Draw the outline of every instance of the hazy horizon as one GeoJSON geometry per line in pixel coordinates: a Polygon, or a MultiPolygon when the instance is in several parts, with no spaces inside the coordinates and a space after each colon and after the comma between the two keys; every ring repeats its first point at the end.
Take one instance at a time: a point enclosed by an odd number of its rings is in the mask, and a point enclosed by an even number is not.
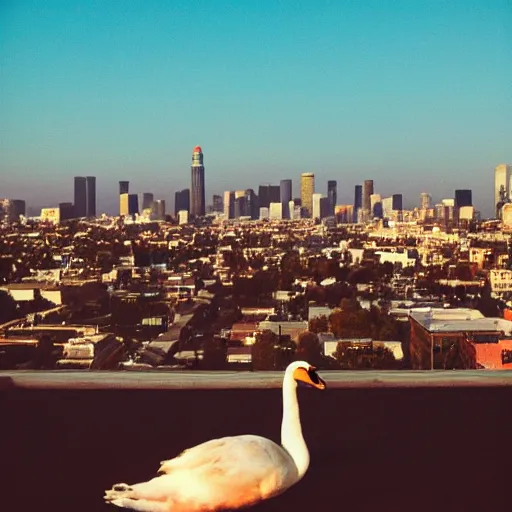
{"type": "Polygon", "coordinates": [[[171,212],[175,191],[190,187],[190,165],[193,146],[201,145],[204,155],[207,204],[213,194],[235,189],[258,188],[258,184],[292,178],[294,196],[298,196],[301,172],[315,172],[317,191],[326,193],[327,179],[338,181],[338,204],[351,203],[355,184],[373,178],[377,194],[403,193],[405,206],[418,205],[420,192],[430,192],[436,200],[453,196],[454,189],[472,188],[474,205],[485,217],[493,214],[493,169],[499,163],[512,163],[512,98],[511,37],[512,6],[508,0],[482,1],[379,1],[213,2],[189,1],[183,4],[154,1],[149,3],[50,1],[44,3],[4,1],[0,8],[0,196],[25,199],[28,207],[55,206],[58,202],[73,201],[73,176],[97,176],[97,212],[117,213],[118,180],[129,180],[132,192],[153,192],[156,198],[165,199],[171,212]]]}

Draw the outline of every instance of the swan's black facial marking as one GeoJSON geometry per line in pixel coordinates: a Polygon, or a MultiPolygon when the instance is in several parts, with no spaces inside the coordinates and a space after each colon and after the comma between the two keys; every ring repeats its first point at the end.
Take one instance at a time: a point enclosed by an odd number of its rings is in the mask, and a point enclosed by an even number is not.
{"type": "Polygon", "coordinates": [[[301,366],[296,369],[294,373],[294,377],[299,386],[303,386],[312,387],[322,390],[326,388],[326,384],[325,383],[316,372],[316,368],[312,366],[301,366]]]}
{"type": "Polygon", "coordinates": [[[311,380],[314,384],[320,384],[321,380],[317,373],[316,372],[315,368],[311,367],[308,370],[308,374],[311,380]]]}

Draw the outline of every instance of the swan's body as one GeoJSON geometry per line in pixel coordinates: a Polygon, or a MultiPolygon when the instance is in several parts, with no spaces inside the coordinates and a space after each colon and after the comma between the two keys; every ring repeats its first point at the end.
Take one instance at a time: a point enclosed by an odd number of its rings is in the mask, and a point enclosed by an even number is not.
{"type": "Polygon", "coordinates": [[[174,459],[162,462],[158,476],[146,482],[134,485],[118,484],[106,492],[105,499],[115,505],[143,512],[201,512],[241,508],[278,495],[299,481],[307,471],[309,464],[309,453],[302,434],[296,390],[298,380],[323,390],[326,386],[307,362],[299,361],[288,366],[283,381],[283,417],[281,431],[281,446],[268,439],[253,435],[242,435],[211,440],[187,450],[174,459]]]}

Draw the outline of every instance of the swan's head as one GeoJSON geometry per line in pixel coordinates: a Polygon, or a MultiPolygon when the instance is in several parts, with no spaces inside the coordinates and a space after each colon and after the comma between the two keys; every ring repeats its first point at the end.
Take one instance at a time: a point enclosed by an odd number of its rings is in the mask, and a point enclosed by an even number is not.
{"type": "Polygon", "coordinates": [[[317,373],[316,368],[305,361],[295,361],[288,366],[286,370],[286,376],[290,376],[299,384],[304,384],[310,387],[322,390],[326,389],[326,383],[317,373]]]}

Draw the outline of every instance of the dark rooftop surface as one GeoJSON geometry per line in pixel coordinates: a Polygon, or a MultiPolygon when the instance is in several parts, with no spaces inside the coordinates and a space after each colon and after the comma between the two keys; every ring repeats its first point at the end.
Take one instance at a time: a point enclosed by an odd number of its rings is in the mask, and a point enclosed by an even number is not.
{"type": "MultiPolygon", "coordinates": [[[[154,369],[150,371],[8,371],[0,372],[0,389],[12,388],[53,389],[254,389],[281,388],[283,372],[185,371],[167,371],[154,369]]],[[[328,371],[320,372],[326,381],[329,388],[420,387],[463,387],[512,386],[512,371],[465,370],[467,371],[328,371]]]]}

